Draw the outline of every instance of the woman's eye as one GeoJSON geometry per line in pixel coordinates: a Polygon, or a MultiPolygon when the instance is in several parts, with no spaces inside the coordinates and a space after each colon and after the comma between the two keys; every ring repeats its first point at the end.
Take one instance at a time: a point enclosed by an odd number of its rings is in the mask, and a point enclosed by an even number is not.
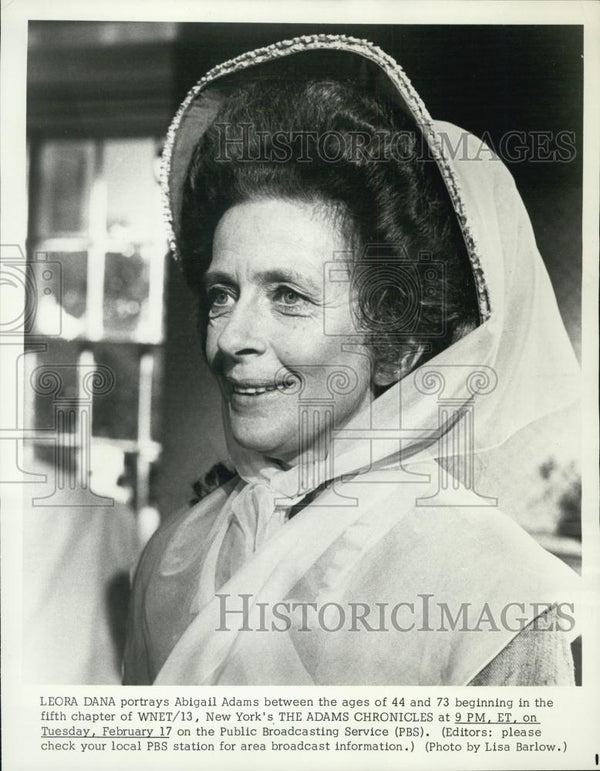
{"type": "Polygon", "coordinates": [[[279,287],[274,294],[274,299],[284,306],[293,307],[297,306],[305,302],[304,298],[294,290],[288,287],[279,287]]]}
{"type": "Polygon", "coordinates": [[[218,306],[227,304],[230,298],[228,294],[224,292],[219,292],[213,296],[212,300],[212,304],[218,306]]]}
{"type": "Polygon", "coordinates": [[[212,314],[218,313],[228,309],[233,304],[233,298],[230,293],[223,289],[214,288],[208,292],[208,300],[209,312],[212,314]]]}

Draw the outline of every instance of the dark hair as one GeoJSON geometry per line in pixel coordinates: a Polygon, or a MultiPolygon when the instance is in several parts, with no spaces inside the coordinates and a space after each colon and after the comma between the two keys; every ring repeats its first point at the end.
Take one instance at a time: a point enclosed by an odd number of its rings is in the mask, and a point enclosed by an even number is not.
{"type": "Polygon", "coordinates": [[[398,371],[400,356],[413,345],[423,346],[428,359],[477,326],[479,319],[474,283],[464,241],[437,165],[419,155],[419,136],[412,121],[399,108],[358,91],[352,84],[340,81],[290,81],[268,80],[251,82],[230,94],[196,147],[186,181],[182,206],[180,248],[184,273],[190,286],[202,296],[202,278],[210,262],[213,236],[217,223],[226,211],[237,203],[258,198],[281,198],[331,204],[351,249],[362,256],[353,277],[358,286],[358,314],[367,330],[376,368],[398,371]]]}

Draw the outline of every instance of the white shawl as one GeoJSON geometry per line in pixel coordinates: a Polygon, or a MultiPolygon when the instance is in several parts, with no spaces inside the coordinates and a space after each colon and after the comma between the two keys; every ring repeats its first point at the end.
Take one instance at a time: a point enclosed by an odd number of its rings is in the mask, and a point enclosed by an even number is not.
{"type": "MultiPolygon", "coordinates": [[[[434,459],[462,456],[499,445],[529,423],[572,403],[578,396],[579,373],[526,212],[508,170],[478,139],[449,124],[431,121],[403,72],[389,57],[368,44],[339,37],[315,36],[243,60],[237,69],[309,50],[333,49],[374,62],[398,90],[433,150],[464,232],[475,277],[483,324],[387,391],[336,435],[327,461],[302,460],[315,484],[336,480],[289,522],[284,514],[308,492],[300,483],[299,466],[284,470],[227,439],[238,478],[165,524],[147,549],[138,572],[126,677],[131,681],[165,684],[281,684],[334,683],[467,684],[520,630],[508,624],[491,631],[423,629],[423,594],[456,612],[465,602],[480,610],[487,606],[496,620],[510,602],[524,605],[523,623],[533,620],[547,605],[574,598],[574,574],[539,547],[490,500],[477,497],[467,465],[455,479],[434,459]],[[289,631],[255,631],[272,624],[275,603],[291,601],[338,605],[413,602],[417,629],[384,632],[302,631],[297,617],[289,631]],[[216,585],[217,568],[235,518],[246,542],[246,561],[222,587],[216,585]],[[454,160],[444,153],[440,136],[462,151],[454,160]],[[228,613],[223,631],[223,608],[245,608],[246,613],[228,613]]],[[[169,208],[176,210],[179,192],[174,181],[173,145],[178,145],[187,114],[215,107],[202,103],[202,88],[232,70],[226,65],[204,79],[180,109],[171,132],[165,173],[169,208]]],[[[176,250],[177,219],[172,215],[172,247],[176,250]]]]}

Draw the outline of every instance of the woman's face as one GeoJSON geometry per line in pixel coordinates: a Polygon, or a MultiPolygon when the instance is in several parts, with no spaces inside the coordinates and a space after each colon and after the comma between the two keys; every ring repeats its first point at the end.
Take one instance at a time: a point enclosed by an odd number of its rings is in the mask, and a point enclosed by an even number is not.
{"type": "MultiPolygon", "coordinates": [[[[333,403],[336,429],[371,401],[371,365],[368,351],[356,335],[352,304],[352,291],[349,280],[328,281],[326,266],[336,254],[349,249],[326,206],[280,199],[263,199],[236,204],[223,215],[215,232],[212,261],[205,277],[209,311],[206,346],[208,363],[220,383],[231,431],[238,444],[289,463],[310,445],[322,431],[322,425],[306,425],[299,445],[299,416],[302,405],[333,403]],[[333,395],[328,385],[335,381],[335,372],[350,379],[343,393],[333,395]],[[351,351],[341,349],[344,343],[353,343],[351,351]]],[[[338,261],[337,279],[344,265],[338,261]]]]}

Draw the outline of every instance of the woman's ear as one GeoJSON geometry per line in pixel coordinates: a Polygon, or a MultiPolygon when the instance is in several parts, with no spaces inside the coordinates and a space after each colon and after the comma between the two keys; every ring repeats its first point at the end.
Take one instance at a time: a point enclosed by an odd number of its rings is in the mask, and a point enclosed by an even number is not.
{"type": "Polygon", "coordinates": [[[401,380],[418,366],[426,350],[426,346],[422,344],[417,344],[413,342],[408,342],[403,345],[399,360],[395,361],[384,361],[376,363],[374,368],[373,379],[374,384],[379,387],[387,387],[401,380]]]}

